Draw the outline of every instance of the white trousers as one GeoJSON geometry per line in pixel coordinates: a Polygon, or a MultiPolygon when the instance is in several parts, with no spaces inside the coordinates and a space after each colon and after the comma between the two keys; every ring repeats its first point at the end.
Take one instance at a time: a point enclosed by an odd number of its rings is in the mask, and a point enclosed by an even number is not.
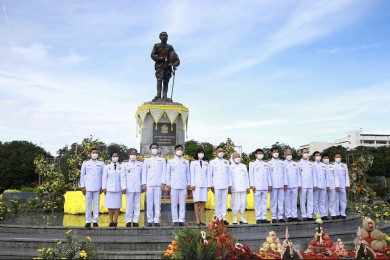
{"type": "Polygon", "coordinates": [[[312,218],[313,210],[313,188],[301,188],[300,195],[300,207],[302,215],[302,218],[312,218]]]}
{"type": "Polygon", "coordinates": [[[313,206],[314,213],[315,215],[320,214],[322,218],[323,217],[327,216],[327,209],[325,203],[327,193],[326,195],[326,189],[321,189],[317,188],[315,192],[313,193],[314,199],[314,208],[313,206]]]}
{"type": "Polygon", "coordinates": [[[336,215],[335,208],[336,210],[335,203],[335,199],[336,193],[335,189],[330,189],[327,193],[325,201],[325,209],[329,211],[330,216],[336,216],[336,215]]]}
{"type": "Polygon", "coordinates": [[[347,195],[345,188],[340,188],[338,193],[337,191],[336,193],[335,200],[335,210],[336,216],[342,215],[340,216],[346,216],[347,195]]]}
{"type": "Polygon", "coordinates": [[[149,186],[151,187],[147,187],[146,191],[147,207],[147,219],[148,223],[159,223],[160,215],[160,208],[161,196],[162,192],[160,186],[149,186]],[[153,209],[153,205],[154,207],[154,212],[153,209]]]}
{"type": "Polygon", "coordinates": [[[228,189],[215,189],[215,194],[214,192],[215,200],[215,214],[219,219],[223,219],[226,220],[227,202],[228,193],[228,189]]]}
{"type": "Polygon", "coordinates": [[[129,222],[138,223],[140,212],[140,200],[141,192],[127,192],[126,195],[126,213],[125,218],[126,223],[131,223],[129,222]]]}
{"type": "Polygon", "coordinates": [[[90,222],[97,223],[98,223],[99,212],[100,204],[100,191],[87,191],[86,194],[85,198],[86,206],[85,217],[86,215],[86,223],[92,223],[90,222]],[[93,203],[93,220],[92,217],[92,201],[93,203]]]}
{"type": "Polygon", "coordinates": [[[266,207],[268,196],[268,191],[266,190],[256,190],[256,192],[254,194],[255,208],[256,216],[256,220],[266,220],[266,215],[267,211],[266,207]]]}
{"type": "Polygon", "coordinates": [[[297,218],[297,208],[298,192],[298,188],[288,188],[286,192],[285,190],[285,216],[288,218],[297,218]]]}
{"type": "Polygon", "coordinates": [[[282,188],[272,188],[271,195],[271,209],[272,219],[283,219],[283,215],[284,211],[283,207],[284,199],[284,189],[282,188]]]}
{"type": "Polygon", "coordinates": [[[233,213],[235,216],[239,212],[243,215],[245,211],[247,202],[247,195],[245,191],[243,192],[232,192],[231,199],[231,204],[233,213]]]}
{"type": "Polygon", "coordinates": [[[186,199],[187,195],[187,190],[183,189],[171,189],[171,203],[172,221],[175,222],[185,222],[186,199]],[[178,204],[179,206],[179,216],[178,213],[178,204]]]}

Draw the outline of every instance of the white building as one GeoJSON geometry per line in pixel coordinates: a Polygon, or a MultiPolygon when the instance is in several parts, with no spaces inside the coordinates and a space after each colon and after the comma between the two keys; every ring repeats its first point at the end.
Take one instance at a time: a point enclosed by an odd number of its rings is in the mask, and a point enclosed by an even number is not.
{"type": "Polygon", "coordinates": [[[310,142],[310,143],[303,145],[302,144],[299,148],[300,150],[304,148],[306,148],[312,153],[316,151],[322,152],[324,150],[330,147],[335,145],[335,143],[329,142],[310,142]]]}
{"type": "Polygon", "coordinates": [[[348,149],[353,149],[359,146],[369,147],[373,147],[375,148],[381,146],[387,145],[387,147],[390,143],[390,135],[380,134],[363,134],[362,135],[361,130],[355,130],[347,133],[347,137],[338,139],[335,140],[335,144],[336,146],[340,145],[348,149]]]}

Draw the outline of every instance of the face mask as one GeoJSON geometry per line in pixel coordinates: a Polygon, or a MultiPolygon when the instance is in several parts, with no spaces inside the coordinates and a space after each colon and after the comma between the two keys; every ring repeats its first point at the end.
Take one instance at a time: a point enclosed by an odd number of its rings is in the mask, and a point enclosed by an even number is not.
{"type": "Polygon", "coordinates": [[[204,154],[202,153],[198,153],[198,157],[199,159],[203,159],[204,158],[204,154]]]}
{"type": "Polygon", "coordinates": [[[219,154],[218,152],[218,157],[221,158],[223,158],[225,153],[224,152],[220,152],[219,154]]]}
{"type": "Polygon", "coordinates": [[[91,158],[94,160],[98,158],[98,154],[97,153],[93,153],[92,155],[91,153],[91,158]]]}
{"type": "Polygon", "coordinates": [[[257,159],[262,160],[264,158],[264,154],[258,154],[257,157],[257,159]]]}
{"type": "Polygon", "coordinates": [[[117,163],[119,158],[117,157],[112,157],[112,162],[116,163],[116,161],[117,163]]]}
{"type": "Polygon", "coordinates": [[[136,155],[130,155],[129,158],[131,161],[135,161],[136,159],[136,155]]]}
{"type": "Polygon", "coordinates": [[[340,161],[341,163],[341,158],[335,158],[335,161],[339,163],[340,161]]]}
{"type": "Polygon", "coordinates": [[[319,162],[321,161],[321,156],[316,156],[315,159],[318,163],[319,162]]]}
{"type": "Polygon", "coordinates": [[[183,151],[181,150],[177,150],[176,153],[176,155],[180,157],[181,155],[182,157],[183,151]]]}
{"type": "Polygon", "coordinates": [[[308,153],[304,153],[303,156],[303,158],[307,159],[308,157],[309,159],[309,154],[308,153]]]}
{"type": "Polygon", "coordinates": [[[328,164],[329,164],[329,159],[323,159],[323,163],[328,164]]]}
{"type": "Polygon", "coordinates": [[[158,153],[158,149],[151,149],[151,154],[153,155],[157,155],[158,153]]]}
{"type": "Polygon", "coordinates": [[[273,153],[273,156],[275,159],[279,157],[279,153],[273,153]]]}
{"type": "Polygon", "coordinates": [[[234,161],[237,165],[238,164],[241,162],[241,158],[235,158],[234,161]]]}
{"type": "Polygon", "coordinates": [[[287,154],[286,159],[290,161],[291,159],[292,161],[292,155],[288,155],[287,154]]]}

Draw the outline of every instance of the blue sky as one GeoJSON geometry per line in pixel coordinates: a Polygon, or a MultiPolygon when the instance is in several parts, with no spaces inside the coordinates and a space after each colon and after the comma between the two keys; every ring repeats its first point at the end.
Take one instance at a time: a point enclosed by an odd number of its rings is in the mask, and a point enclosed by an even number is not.
{"type": "Polygon", "coordinates": [[[246,152],[251,152],[258,147],[269,146],[278,141],[297,147],[312,141],[331,141],[345,136],[347,131],[363,128],[363,133],[390,133],[390,2],[386,0],[250,1],[88,1],[0,0],[2,11],[0,18],[0,141],[27,140],[42,146],[53,154],[65,145],[80,141],[91,134],[108,143],[115,142],[139,148],[134,115],[138,106],[152,99],[155,94],[154,62],[149,58],[153,44],[159,42],[158,36],[161,31],[167,31],[169,35],[168,43],[173,45],[181,60],[175,81],[174,101],[182,103],[190,109],[188,138],[217,144],[230,138],[246,152]]]}

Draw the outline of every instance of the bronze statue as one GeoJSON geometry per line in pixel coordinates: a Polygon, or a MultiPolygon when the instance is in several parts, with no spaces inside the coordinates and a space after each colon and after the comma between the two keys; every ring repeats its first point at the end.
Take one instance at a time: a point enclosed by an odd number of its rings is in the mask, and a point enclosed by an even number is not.
{"type": "MultiPolygon", "coordinates": [[[[168,84],[173,72],[173,75],[175,75],[176,66],[177,67],[181,64],[178,56],[173,49],[172,45],[167,44],[168,36],[167,32],[161,32],[159,36],[161,43],[156,43],[153,48],[151,55],[151,57],[155,62],[155,67],[156,73],[155,73],[157,80],[157,95],[154,100],[161,98],[161,90],[163,90],[162,98],[166,100],[171,101],[167,96],[168,90],[168,84]]],[[[173,91],[173,85],[172,88],[173,91]]]]}

